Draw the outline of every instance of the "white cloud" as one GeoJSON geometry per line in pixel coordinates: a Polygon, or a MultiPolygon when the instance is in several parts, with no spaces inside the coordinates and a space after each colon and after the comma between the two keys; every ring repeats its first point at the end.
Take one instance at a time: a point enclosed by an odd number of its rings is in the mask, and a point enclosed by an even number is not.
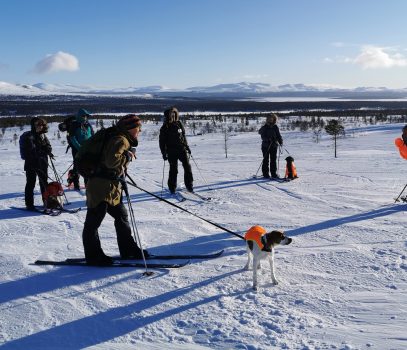
{"type": "Polygon", "coordinates": [[[77,58],[71,54],[60,51],[54,54],[49,54],[35,65],[33,72],[40,74],[52,73],[62,71],[75,71],[79,70],[79,62],[77,58]]]}
{"type": "Polygon", "coordinates": [[[374,69],[383,68],[402,67],[407,66],[407,58],[397,52],[388,52],[393,50],[375,46],[368,45],[362,47],[361,52],[356,58],[346,60],[349,62],[362,66],[363,69],[374,69]]]}

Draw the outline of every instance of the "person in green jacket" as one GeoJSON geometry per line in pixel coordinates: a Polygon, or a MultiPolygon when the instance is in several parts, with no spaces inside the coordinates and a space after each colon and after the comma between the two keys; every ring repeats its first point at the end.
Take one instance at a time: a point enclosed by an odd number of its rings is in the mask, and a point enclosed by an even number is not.
{"type": "MultiPolygon", "coordinates": [[[[68,142],[71,147],[73,159],[74,159],[79,149],[83,143],[91,137],[94,133],[93,129],[88,120],[90,113],[84,109],[80,109],[77,114],[75,120],[72,122],[68,131],[68,142]]],[[[73,182],[75,191],[80,189],[79,176],[77,169],[74,164],[72,171],[71,170],[69,174],[70,178],[68,182],[73,182]]],[[[84,178],[85,186],[88,180],[89,179],[84,178]]]]}
{"type": "Polygon", "coordinates": [[[82,236],[86,261],[88,265],[104,266],[113,264],[113,259],[105,254],[102,249],[98,234],[98,230],[107,212],[114,218],[114,224],[116,231],[118,246],[121,258],[134,259],[141,259],[144,252],[144,258],[149,255],[147,251],[142,252],[133,238],[128,218],[127,210],[122,200],[122,188],[121,181],[124,177],[128,165],[135,157],[135,153],[134,149],[138,144],[138,136],[141,129],[141,119],[132,113],[121,118],[105,142],[101,156],[99,170],[95,175],[89,178],[86,188],[87,204],[88,208],[82,236]]]}

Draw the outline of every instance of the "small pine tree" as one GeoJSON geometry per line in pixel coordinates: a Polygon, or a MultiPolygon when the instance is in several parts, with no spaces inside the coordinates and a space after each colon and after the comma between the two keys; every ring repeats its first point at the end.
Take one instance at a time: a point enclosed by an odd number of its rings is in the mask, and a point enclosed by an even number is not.
{"type": "Polygon", "coordinates": [[[338,135],[343,134],[344,134],[344,128],[343,126],[339,120],[330,120],[325,127],[325,131],[330,135],[333,136],[334,144],[335,159],[336,157],[337,159],[337,139],[338,135]]]}

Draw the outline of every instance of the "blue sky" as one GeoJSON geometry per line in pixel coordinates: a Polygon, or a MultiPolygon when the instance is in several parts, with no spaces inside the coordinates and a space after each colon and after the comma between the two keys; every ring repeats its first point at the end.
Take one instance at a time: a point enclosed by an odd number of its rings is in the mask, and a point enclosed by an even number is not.
{"type": "Polygon", "coordinates": [[[324,84],[346,87],[367,86],[397,88],[407,88],[407,31],[406,27],[407,1],[401,0],[153,0],[0,0],[0,81],[31,84],[37,82],[116,87],[160,85],[172,88],[180,88],[240,82],[260,82],[278,85],[289,83],[324,84]]]}

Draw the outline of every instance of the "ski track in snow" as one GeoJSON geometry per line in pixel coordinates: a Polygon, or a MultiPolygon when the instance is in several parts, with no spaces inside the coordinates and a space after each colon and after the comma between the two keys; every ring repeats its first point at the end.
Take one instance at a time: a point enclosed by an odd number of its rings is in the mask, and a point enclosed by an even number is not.
{"type": "MultiPolygon", "coordinates": [[[[294,239],[292,245],[276,248],[276,275],[279,283],[276,287],[271,283],[268,263],[264,261],[259,272],[259,291],[252,291],[252,271],[242,271],[246,261],[246,249],[242,240],[130,186],[131,200],[143,246],[156,254],[211,253],[225,248],[222,257],[211,260],[194,260],[184,268],[171,270],[159,269],[150,277],[141,276],[144,269],[124,268],[58,267],[31,265],[37,259],[62,260],[66,258],[83,256],[82,231],[86,213],[85,192],[66,191],[70,208],[85,207],[81,212],[53,217],[11,209],[23,206],[25,177],[17,146],[6,142],[0,150],[2,160],[0,202],[1,275],[0,292],[0,346],[4,349],[128,349],[132,348],[153,349],[406,349],[407,300],[406,203],[392,203],[405,184],[405,162],[399,156],[392,141],[400,134],[401,126],[394,125],[391,129],[378,126],[353,130],[353,137],[338,140],[338,158],[334,159],[331,139],[324,139],[318,144],[312,142],[310,133],[282,132],[285,144],[295,158],[299,179],[284,184],[252,178],[261,161],[260,141],[257,133],[239,134],[230,139],[227,160],[224,155],[222,134],[189,137],[193,156],[200,169],[191,160],[195,191],[213,198],[210,202],[191,197],[183,203],[176,202],[163,190],[163,197],[194,213],[242,235],[250,226],[258,224],[268,229],[282,229],[294,239]]],[[[163,161],[156,141],[141,138],[136,161],[130,166],[130,174],[139,186],[160,196],[162,183],[166,189],[168,162],[163,182],[163,161]]],[[[103,248],[107,254],[118,255],[113,220],[107,215],[99,231],[103,248]]],[[[51,124],[49,135],[57,158],[56,169],[63,171],[72,160],[61,143],[53,135],[56,125],[51,124]]],[[[183,168],[179,165],[178,183],[183,181],[183,168]]],[[[280,175],[284,173],[285,161],[280,157],[280,175]]],[[[157,125],[147,124],[144,129],[156,129],[157,125]]],[[[35,200],[39,203],[38,189],[35,200]]]]}

